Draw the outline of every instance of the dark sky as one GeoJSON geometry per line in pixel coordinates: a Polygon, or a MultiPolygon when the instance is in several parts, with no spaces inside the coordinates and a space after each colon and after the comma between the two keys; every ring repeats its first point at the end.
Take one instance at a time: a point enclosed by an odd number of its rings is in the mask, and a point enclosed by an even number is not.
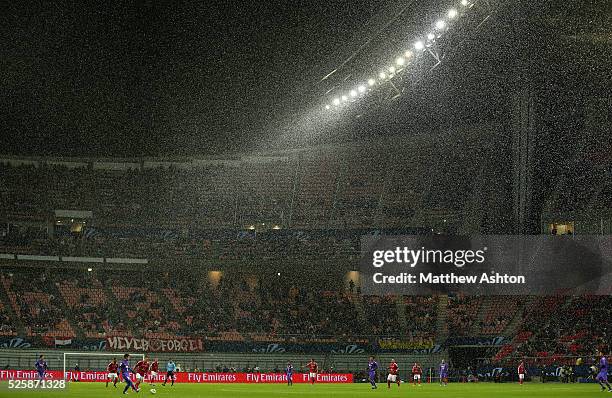
{"type": "Polygon", "coordinates": [[[326,128],[321,113],[326,89],[360,79],[412,42],[415,34],[437,18],[436,14],[450,6],[447,0],[313,0],[309,1],[201,2],[97,2],[93,5],[59,5],[55,2],[7,2],[0,12],[0,154],[115,156],[164,156],[244,150],[293,140],[314,131],[327,138],[354,139],[356,134],[400,134],[421,129],[489,122],[506,123],[509,118],[507,105],[514,91],[529,79],[544,90],[565,83],[570,98],[610,95],[601,83],[610,75],[610,1],[598,0],[586,7],[583,1],[507,0],[496,2],[497,12],[478,32],[464,32],[457,28],[458,49],[432,74],[419,72],[403,85],[403,97],[374,115],[351,114],[350,124],[326,128]],[[367,41],[371,40],[347,66],[320,85],[319,81],[367,41]],[[403,8],[403,13],[387,30],[379,30],[403,8]]]}
{"type": "Polygon", "coordinates": [[[342,57],[343,44],[380,9],[378,2],[348,0],[314,1],[201,2],[98,2],[95,7],[76,5],[67,7],[50,2],[6,4],[1,17],[0,71],[1,81],[2,153],[27,153],[115,155],[180,153],[182,148],[213,152],[255,140],[276,119],[304,105],[302,99],[312,95],[316,81],[342,57]]]}

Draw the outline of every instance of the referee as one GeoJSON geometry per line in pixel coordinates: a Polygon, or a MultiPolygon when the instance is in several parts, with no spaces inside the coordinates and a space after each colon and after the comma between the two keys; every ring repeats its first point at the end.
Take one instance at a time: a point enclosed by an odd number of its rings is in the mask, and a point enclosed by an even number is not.
{"type": "Polygon", "coordinates": [[[164,381],[161,385],[165,386],[169,378],[171,381],[171,386],[173,386],[174,385],[175,377],[174,373],[176,369],[176,367],[175,363],[171,360],[169,360],[166,366],[167,373],[164,381]]]}

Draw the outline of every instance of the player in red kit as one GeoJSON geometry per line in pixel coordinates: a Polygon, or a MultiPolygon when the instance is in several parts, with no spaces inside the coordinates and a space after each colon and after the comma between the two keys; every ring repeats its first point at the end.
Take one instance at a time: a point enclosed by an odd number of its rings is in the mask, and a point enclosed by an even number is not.
{"type": "Polygon", "coordinates": [[[154,382],[158,375],[159,369],[159,365],[158,360],[156,357],[152,363],[151,362],[150,369],[151,383],[149,384],[154,385],[154,382]]]}
{"type": "Polygon", "coordinates": [[[107,366],[107,376],[106,387],[108,387],[109,381],[113,380],[113,385],[116,389],[116,385],[119,380],[119,373],[118,371],[119,365],[115,357],[107,366]]]}
{"type": "Polygon", "coordinates": [[[416,363],[415,362],[412,368],[413,381],[413,385],[416,386],[418,381],[418,383],[419,387],[421,385],[422,371],[420,364],[416,363]]]}
{"type": "Polygon", "coordinates": [[[313,358],[311,360],[307,365],[307,366],[309,370],[309,378],[311,382],[311,384],[314,384],[317,378],[318,370],[318,365],[313,358]]]}
{"type": "Polygon", "coordinates": [[[524,381],[525,375],[525,366],[524,361],[521,361],[518,366],[517,371],[519,380],[519,384],[522,385],[524,381]]]}
{"type": "Polygon", "coordinates": [[[400,384],[400,381],[398,373],[399,369],[398,365],[394,359],[392,359],[390,364],[389,367],[389,373],[387,379],[388,388],[390,388],[391,382],[396,383],[399,388],[400,384]]]}
{"type": "Polygon", "coordinates": [[[136,389],[138,389],[140,384],[144,381],[148,373],[149,369],[149,364],[148,359],[146,356],[145,358],[137,363],[134,369],[136,373],[136,381],[135,385],[136,389]]]}

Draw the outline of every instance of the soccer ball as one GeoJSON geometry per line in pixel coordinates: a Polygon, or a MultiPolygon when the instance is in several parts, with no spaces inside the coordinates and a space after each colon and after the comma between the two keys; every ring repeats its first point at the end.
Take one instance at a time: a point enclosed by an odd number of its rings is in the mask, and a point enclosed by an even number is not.
{"type": "Polygon", "coordinates": [[[156,394],[156,389],[151,389],[150,392],[152,394],[156,394]]]}

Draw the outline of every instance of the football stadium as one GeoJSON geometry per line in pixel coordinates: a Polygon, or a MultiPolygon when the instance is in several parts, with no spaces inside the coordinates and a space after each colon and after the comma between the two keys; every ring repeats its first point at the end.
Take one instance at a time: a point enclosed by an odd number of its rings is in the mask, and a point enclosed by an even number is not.
{"type": "Polygon", "coordinates": [[[11,3],[3,11],[0,86],[0,397],[108,397],[131,394],[171,397],[562,397],[584,397],[612,393],[609,377],[612,348],[612,6],[609,1],[449,0],[389,0],[373,1],[323,0],[316,2],[181,2],[11,3]]]}

